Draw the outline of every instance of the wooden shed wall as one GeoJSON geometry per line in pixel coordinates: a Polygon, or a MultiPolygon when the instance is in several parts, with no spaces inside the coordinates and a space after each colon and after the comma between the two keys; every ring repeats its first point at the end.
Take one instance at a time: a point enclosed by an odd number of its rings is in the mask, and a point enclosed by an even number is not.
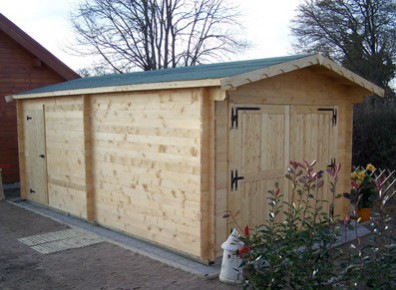
{"type": "Polygon", "coordinates": [[[200,211],[201,191],[201,166],[200,159],[202,90],[169,90],[157,92],[141,92],[115,95],[94,95],[91,100],[92,110],[93,177],[95,197],[95,210],[96,220],[101,224],[127,232],[174,249],[200,257],[200,243],[201,215],[200,211]]]}
{"type": "Polygon", "coordinates": [[[83,218],[87,217],[86,213],[87,209],[86,198],[85,154],[84,141],[83,112],[83,106],[82,97],[74,97],[65,99],[59,98],[45,105],[46,147],[47,157],[48,187],[49,205],[53,207],[83,218]]]}
{"type": "Polygon", "coordinates": [[[105,94],[18,101],[19,115],[19,134],[21,142],[24,146],[20,152],[23,178],[22,189],[24,197],[39,202],[30,192],[29,177],[34,174],[29,163],[28,151],[29,147],[26,136],[26,116],[30,111],[43,109],[45,116],[45,132],[48,180],[48,205],[55,208],[114,229],[128,233],[175,250],[204,261],[212,261],[214,256],[213,250],[214,178],[214,140],[213,136],[214,102],[207,90],[200,88],[195,89],[186,89],[105,94]]]}
{"type": "Polygon", "coordinates": [[[33,168],[28,166],[29,159],[28,152],[29,144],[26,137],[27,116],[30,111],[35,110],[43,110],[45,123],[45,151],[47,166],[47,174],[48,205],[55,208],[85,219],[87,215],[85,161],[83,114],[83,97],[68,97],[66,98],[57,98],[37,100],[25,100],[19,107],[18,117],[19,122],[20,132],[19,137],[21,145],[21,189],[22,196],[28,199],[32,199],[30,191],[29,177],[35,173],[29,171],[33,168]]]}
{"type": "MultiPolygon", "coordinates": [[[[228,164],[230,157],[230,143],[224,143],[230,139],[230,114],[231,106],[238,106],[273,105],[285,107],[288,114],[293,115],[292,106],[332,106],[337,108],[338,115],[337,134],[335,138],[336,149],[335,154],[336,161],[342,164],[337,191],[341,193],[349,191],[350,185],[349,179],[351,167],[352,133],[352,122],[353,104],[362,100],[351,93],[348,87],[336,79],[320,73],[316,69],[309,68],[282,75],[240,87],[235,90],[227,91],[228,97],[226,101],[216,103],[216,216],[216,255],[220,256],[222,252],[220,245],[226,239],[230,228],[236,226],[230,221],[222,218],[223,212],[230,209],[230,202],[229,173],[231,169],[228,164]]],[[[295,144],[299,144],[299,140],[290,140],[293,148],[289,148],[289,156],[292,160],[294,155],[303,156],[305,148],[296,148],[295,144]]],[[[347,201],[339,198],[336,205],[336,212],[342,216],[348,212],[349,206],[347,201]]],[[[298,124],[291,122],[288,134],[290,139],[290,133],[298,124]]],[[[285,159],[284,172],[285,174],[289,160],[285,159]]],[[[316,157],[305,155],[307,159],[316,157]]],[[[252,210],[244,207],[242,210],[247,211],[252,210]]],[[[273,188],[266,188],[264,192],[273,188]]],[[[263,222],[267,218],[263,215],[263,222]]]]}
{"type": "Polygon", "coordinates": [[[4,96],[64,81],[66,80],[51,69],[13,40],[2,31],[0,31],[0,121],[2,127],[0,131],[0,164],[9,164],[10,168],[2,172],[4,183],[15,182],[19,181],[19,177],[18,154],[16,110],[15,102],[5,103],[4,96]]]}

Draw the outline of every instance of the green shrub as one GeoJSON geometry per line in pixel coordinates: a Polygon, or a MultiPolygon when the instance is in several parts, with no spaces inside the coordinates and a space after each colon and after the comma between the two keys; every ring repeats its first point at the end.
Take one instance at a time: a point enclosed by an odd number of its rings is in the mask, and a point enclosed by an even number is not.
{"type": "Polygon", "coordinates": [[[369,163],[373,163],[379,168],[396,169],[396,101],[384,101],[368,98],[365,102],[354,107],[353,152],[353,165],[358,166],[363,166],[369,163]]]}
{"type": "MultiPolygon", "coordinates": [[[[332,210],[328,211],[324,201],[319,198],[324,182],[324,171],[314,171],[314,164],[292,162],[286,176],[292,183],[291,200],[286,203],[278,185],[270,193],[269,199],[270,211],[269,216],[265,224],[261,225],[248,234],[241,238],[246,247],[242,254],[243,265],[247,280],[246,287],[257,289],[283,289],[287,287],[298,289],[306,289],[319,288],[325,285],[330,286],[336,270],[334,262],[335,253],[332,253],[336,239],[337,228],[332,216],[332,210]]],[[[327,170],[331,184],[331,190],[335,200],[335,189],[339,167],[327,170]]],[[[334,209],[332,204],[329,209],[334,209]]]]}
{"type": "MultiPolygon", "coordinates": [[[[339,218],[333,216],[335,199],[342,195],[336,194],[336,189],[340,165],[328,168],[326,172],[314,170],[315,161],[311,164],[291,162],[286,177],[291,183],[290,201],[287,201],[278,184],[269,193],[268,201],[270,208],[269,215],[263,224],[253,229],[246,226],[240,239],[246,246],[238,252],[242,259],[241,266],[246,279],[244,289],[395,289],[396,280],[396,246],[390,225],[391,215],[385,206],[392,199],[381,192],[381,184],[378,188],[374,209],[375,215],[369,220],[372,233],[366,242],[362,243],[356,232],[356,239],[347,247],[337,246],[340,231],[346,231],[352,228],[349,215],[339,222],[339,218]],[[319,198],[321,189],[322,191],[326,180],[329,184],[331,199],[329,204],[319,198]]],[[[227,211],[225,217],[231,217],[235,220],[231,213],[227,211]]]]}

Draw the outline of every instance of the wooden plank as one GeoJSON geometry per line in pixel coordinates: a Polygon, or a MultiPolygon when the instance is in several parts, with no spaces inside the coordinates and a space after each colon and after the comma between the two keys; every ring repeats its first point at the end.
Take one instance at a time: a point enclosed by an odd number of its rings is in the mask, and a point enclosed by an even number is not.
{"type": "Polygon", "coordinates": [[[169,137],[145,136],[125,134],[101,133],[97,133],[95,140],[96,140],[95,144],[102,147],[112,147],[115,143],[121,149],[125,149],[129,151],[141,152],[144,151],[152,153],[161,153],[173,155],[188,156],[194,157],[198,155],[198,138],[189,138],[169,137]]]}
{"type": "Polygon", "coordinates": [[[220,87],[211,87],[206,89],[213,100],[217,102],[218,101],[224,101],[226,99],[227,95],[226,91],[221,89],[220,87]]]}
{"type": "Polygon", "coordinates": [[[193,118],[199,117],[199,113],[194,106],[188,106],[190,102],[182,103],[176,103],[176,101],[172,102],[173,106],[171,111],[169,110],[171,106],[167,106],[167,108],[156,108],[148,107],[148,103],[144,103],[142,106],[138,106],[132,103],[128,110],[117,110],[114,105],[114,99],[113,102],[109,104],[108,110],[99,110],[94,112],[93,116],[99,119],[113,119],[118,120],[121,125],[124,119],[133,120],[164,120],[175,119],[177,120],[181,118],[185,119],[186,116],[193,118]],[[176,110],[177,116],[175,113],[176,110]]]}
{"type": "Polygon", "coordinates": [[[209,87],[213,87],[220,86],[220,79],[205,79],[207,80],[187,81],[182,81],[159,83],[138,84],[134,85],[116,86],[93,88],[84,89],[68,90],[51,92],[26,94],[27,95],[14,95],[13,97],[16,99],[26,99],[39,98],[54,97],[65,96],[78,95],[97,94],[110,93],[127,92],[140,91],[163,90],[169,90],[191,88],[209,87]]]}
{"type": "MultiPolygon", "coordinates": [[[[341,163],[341,169],[338,175],[337,193],[350,192],[351,183],[350,182],[350,174],[352,170],[352,142],[353,120],[353,105],[347,102],[341,102],[338,107],[338,133],[336,143],[337,141],[337,155],[338,157],[337,162],[341,163]]],[[[337,200],[336,199],[335,214],[340,216],[342,218],[348,215],[350,210],[349,203],[345,198],[341,198],[337,200]]]]}
{"type": "Polygon", "coordinates": [[[91,97],[83,95],[83,119],[84,147],[85,163],[84,161],[85,169],[85,184],[86,206],[86,216],[88,221],[92,222],[96,220],[95,211],[95,197],[93,183],[93,156],[91,122],[91,116],[90,118],[91,110],[91,97]]]}
{"type": "Polygon", "coordinates": [[[19,167],[20,181],[20,185],[21,199],[27,199],[27,185],[28,181],[27,168],[27,161],[25,149],[27,145],[26,144],[26,139],[24,117],[25,116],[23,102],[21,101],[16,101],[17,107],[17,124],[18,136],[18,140],[19,148],[18,146],[19,167]]]}
{"type": "Polygon", "coordinates": [[[200,165],[194,161],[192,164],[184,161],[182,162],[175,162],[171,159],[167,159],[163,161],[154,159],[149,159],[144,156],[138,157],[132,156],[127,152],[109,152],[105,150],[97,150],[95,157],[95,162],[99,163],[103,162],[105,163],[109,162],[113,164],[126,166],[130,167],[149,168],[153,170],[163,170],[169,172],[170,174],[174,172],[177,173],[183,173],[187,174],[198,175],[200,171],[200,165]]]}
{"type": "MultiPolygon", "coordinates": [[[[143,131],[147,136],[164,137],[168,137],[175,141],[173,142],[179,143],[179,140],[173,139],[178,137],[186,139],[180,139],[183,143],[192,138],[199,136],[200,132],[199,129],[193,129],[171,128],[154,128],[133,126],[133,127],[127,124],[116,122],[115,123],[107,121],[106,124],[96,124],[95,128],[95,132],[100,133],[114,133],[125,134],[139,138],[139,136],[143,131]]],[[[164,138],[162,142],[166,142],[167,138],[164,138]]]]}
{"type": "Polygon", "coordinates": [[[227,200],[228,184],[229,173],[228,160],[228,143],[229,138],[228,133],[229,133],[228,118],[228,101],[215,102],[215,144],[216,148],[215,157],[215,171],[216,199],[215,201],[216,211],[215,215],[216,237],[215,243],[216,257],[221,256],[223,252],[221,245],[227,238],[227,220],[223,218],[223,214],[228,208],[227,200]]]}
{"type": "Polygon", "coordinates": [[[72,176],[73,175],[63,173],[64,171],[60,173],[55,172],[51,171],[49,174],[48,179],[48,183],[49,183],[60,186],[66,188],[68,188],[80,191],[85,191],[85,183],[84,185],[85,178],[80,174],[72,176]]]}
{"type": "Polygon", "coordinates": [[[200,150],[201,164],[201,199],[200,203],[201,225],[201,231],[200,235],[201,239],[201,259],[206,261],[213,262],[215,259],[215,252],[214,248],[215,240],[215,182],[214,178],[215,170],[215,102],[213,97],[208,90],[202,90],[201,121],[201,146],[200,150]]]}

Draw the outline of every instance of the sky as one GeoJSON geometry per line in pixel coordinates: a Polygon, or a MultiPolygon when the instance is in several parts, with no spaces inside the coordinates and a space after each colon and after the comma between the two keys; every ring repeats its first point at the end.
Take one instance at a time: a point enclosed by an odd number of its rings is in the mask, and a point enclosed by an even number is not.
{"type": "MultiPolygon", "coordinates": [[[[66,47],[72,43],[75,37],[68,18],[71,11],[80,0],[0,0],[0,12],[62,61],[73,69],[78,70],[90,66],[92,59],[74,56],[67,52],[66,47]]],[[[241,21],[246,30],[246,39],[253,45],[246,52],[233,58],[233,60],[241,60],[289,55],[294,53],[291,47],[291,39],[289,27],[290,21],[294,16],[296,7],[303,0],[232,0],[239,5],[243,16],[241,21]]]]}

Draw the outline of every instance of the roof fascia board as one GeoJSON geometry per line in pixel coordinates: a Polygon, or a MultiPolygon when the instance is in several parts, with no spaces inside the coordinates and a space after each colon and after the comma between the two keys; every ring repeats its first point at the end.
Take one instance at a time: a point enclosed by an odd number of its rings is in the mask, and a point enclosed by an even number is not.
{"type": "Polygon", "coordinates": [[[184,81],[180,81],[160,83],[154,83],[134,85],[118,86],[105,87],[70,90],[40,93],[22,94],[13,95],[12,98],[16,100],[21,99],[50,98],[49,97],[71,96],[82,95],[87,95],[109,93],[117,93],[139,91],[170,89],[194,88],[199,87],[220,87],[220,83],[221,79],[205,79],[207,80],[184,81]]]}
{"type": "Polygon", "coordinates": [[[12,22],[0,13],[0,30],[1,30],[20,45],[36,57],[46,64],[53,70],[67,80],[72,80],[80,77],[79,75],[66,65],[40,44],[22,30],[12,22]]]}
{"type": "Polygon", "coordinates": [[[222,89],[227,90],[233,90],[241,86],[251,83],[255,82],[289,72],[318,64],[318,55],[314,55],[308,57],[296,60],[267,67],[235,76],[223,79],[221,83],[222,89]]]}
{"type": "Polygon", "coordinates": [[[321,55],[321,60],[319,64],[325,67],[339,75],[349,80],[354,83],[370,92],[382,97],[384,97],[385,91],[381,88],[373,83],[367,80],[347,69],[343,67],[331,60],[322,56],[321,55]]]}
{"type": "Polygon", "coordinates": [[[268,67],[236,76],[222,79],[221,86],[223,90],[234,90],[239,87],[247,84],[290,72],[300,69],[316,65],[320,65],[349,80],[370,92],[383,97],[384,95],[384,90],[354,73],[346,69],[327,58],[319,54],[310,56],[300,59],[268,67]]]}

